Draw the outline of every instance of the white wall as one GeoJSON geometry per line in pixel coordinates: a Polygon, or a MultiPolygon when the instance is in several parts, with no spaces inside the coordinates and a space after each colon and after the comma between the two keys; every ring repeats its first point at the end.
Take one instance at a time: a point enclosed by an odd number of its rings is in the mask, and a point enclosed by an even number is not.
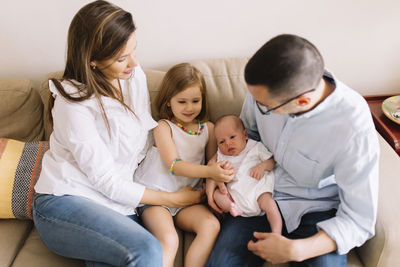
{"type": "MultiPolygon", "coordinates": [[[[283,0],[279,1],[261,0],[141,0],[113,0],[114,3],[133,13],[137,25],[138,57],[144,67],[164,70],[173,64],[180,62],[206,58],[251,56],[259,47],[276,34],[283,33],[294,33],[305,37],[314,43],[320,50],[325,58],[327,67],[346,83],[365,94],[400,94],[400,0],[338,0],[334,1],[320,0],[283,0]]],[[[63,69],[66,47],[66,36],[70,21],[77,10],[90,1],[70,0],[50,0],[24,1],[0,0],[0,78],[9,77],[27,77],[38,83],[47,73],[63,69]]]]}

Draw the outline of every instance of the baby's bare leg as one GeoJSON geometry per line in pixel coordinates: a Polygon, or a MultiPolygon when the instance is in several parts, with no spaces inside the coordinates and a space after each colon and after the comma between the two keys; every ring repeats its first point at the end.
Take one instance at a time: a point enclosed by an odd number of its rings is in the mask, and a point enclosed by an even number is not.
{"type": "Polygon", "coordinates": [[[239,216],[243,213],[242,211],[237,204],[235,204],[229,193],[225,194],[221,193],[219,189],[216,189],[214,193],[214,199],[216,203],[224,212],[228,212],[234,217],[239,216]]]}
{"type": "Polygon", "coordinates": [[[262,210],[266,213],[268,221],[270,225],[272,233],[276,233],[281,234],[282,230],[282,220],[278,207],[276,203],[272,197],[272,194],[268,192],[264,192],[266,193],[261,194],[258,199],[257,201],[261,210],[262,210]]]}

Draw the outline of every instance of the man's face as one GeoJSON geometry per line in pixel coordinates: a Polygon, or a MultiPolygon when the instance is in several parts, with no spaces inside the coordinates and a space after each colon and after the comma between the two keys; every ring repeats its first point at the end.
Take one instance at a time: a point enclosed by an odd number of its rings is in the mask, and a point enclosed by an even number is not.
{"type": "MultiPolygon", "coordinates": [[[[271,109],[280,105],[286,101],[287,101],[288,96],[287,98],[283,97],[275,97],[269,94],[269,91],[267,87],[260,85],[251,85],[247,84],[248,89],[250,93],[251,93],[253,97],[258,103],[260,107],[264,106],[268,109],[271,109]]],[[[298,112],[296,105],[292,102],[296,102],[295,101],[291,101],[275,110],[272,112],[279,114],[290,114],[298,112]]]]}

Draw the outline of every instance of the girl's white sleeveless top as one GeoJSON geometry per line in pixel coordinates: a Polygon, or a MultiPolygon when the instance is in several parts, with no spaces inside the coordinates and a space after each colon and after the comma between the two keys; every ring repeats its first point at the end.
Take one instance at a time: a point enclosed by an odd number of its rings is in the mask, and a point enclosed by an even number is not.
{"type": "MultiPolygon", "coordinates": [[[[200,187],[201,177],[197,178],[189,178],[181,176],[175,176],[170,173],[169,166],[165,166],[158,151],[157,147],[152,146],[148,152],[144,160],[140,164],[135,173],[134,177],[134,181],[142,184],[151,189],[162,191],[173,192],[185,186],[200,187]]],[[[204,129],[200,135],[191,135],[184,131],[176,125],[168,120],[163,120],[168,123],[171,129],[173,139],[180,159],[197,164],[204,164],[205,160],[205,150],[209,137],[207,125],[208,124],[204,123],[204,129]]]]}

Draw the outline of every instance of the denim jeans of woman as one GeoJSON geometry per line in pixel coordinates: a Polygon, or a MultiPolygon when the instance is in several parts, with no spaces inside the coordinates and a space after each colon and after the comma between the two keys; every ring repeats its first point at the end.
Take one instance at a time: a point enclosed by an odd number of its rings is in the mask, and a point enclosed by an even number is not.
{"type": "Polygon", "coordinates": [[[39,194],[35,197],[33,211],[33,217],[35,225],[41,239],[49,249],[58,254],[66,257],[85,260],[87,266],[162,266],[162,253],[161,246],[157,239],[138,223],[138,219],[135,215],[129,216],[125,216],[106,207],[83,197],[73,196],[70,195],[58,196],[43,194],[39,194]]]}
{"type": "MultiPolygon", "coordinates": [[[[253,232],[270,232],[270,228],[266,216],[248,217],[233,217],[228,214],[221,225],[221,230],[213,250],[206,265],[208,267],[239,267],[249,266],[247,267],[263,266],[264,260],[257,256],[247,249],[247,243],[252,239],[256,241],[253,236],[253,232]]],[[[296,239],[308,237],[314,235],[318,230],[316,226],[317,222],[325,220],[335,216],[336,210],[310,213],[304,215],[301,220],[300,226],[294,231],[289,234],[284,226],[281,234],[291,239],[296,239]]],[[[342,267],[347,265],[347,256],[333,252],[321,256],[309,259],[303,262],[291,262],[290,266],[294,267],[306,266],[321,267],[319,266],[330,267],[342,267]]]]}

